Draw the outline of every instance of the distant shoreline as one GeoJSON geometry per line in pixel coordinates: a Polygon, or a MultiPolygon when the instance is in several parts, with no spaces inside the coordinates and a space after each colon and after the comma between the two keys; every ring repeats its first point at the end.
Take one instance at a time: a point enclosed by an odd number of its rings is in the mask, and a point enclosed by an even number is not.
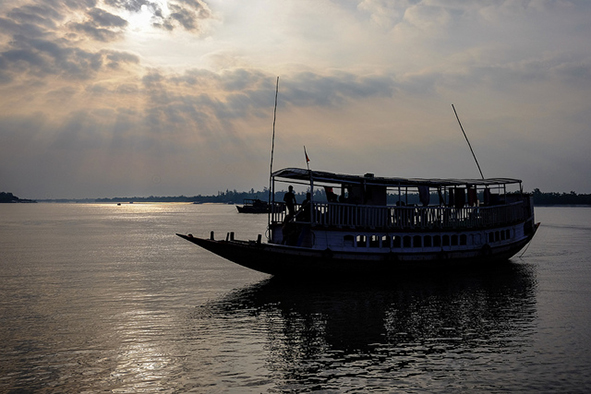
{"type": "Polygon", "coordinates": [[[0,192],[0,203],[37,203],[37,201],[28,199],[22,199],[16,196],[15,196],[11,193],[4,192],[0,192]]]}
{"type": "MultiPolygon", "coordinates": [[[[117,204],[158,202],[193,203],[199,204],[208,203],[233,204],[242,204],[245,199],[258,199],[264,201],[268,201],[269,195],[268,190],[258,191],[251,190],[250,192],[246,192],[230,191],[220,192],[216,195],[175,196],[123,197],[101,198],[61,199],[40,199],[34,200],[20,199],[10,193],[0,193],[0,202],[33,202],[56,203],[113,203],[117,204]]],[[[582,206],[591,206],[591,194],[578,194],[574,192],[567,193],[545,192],[536,189],[531,193],[534,201],[534,206],[571,206],[575,207],[582,206]]],[[[317,190],[314,196],[315,201],[325,201],[325,197],[324,192],[317,190]]],[[[305,192],[296,193],[296,199],[299,201],[305,199],[305,192]]],[[[276,191],[275,198],[281,199],[283,191],[276,191]]],[[[408,202],[415,203],[413,200],[408,202]]]]}

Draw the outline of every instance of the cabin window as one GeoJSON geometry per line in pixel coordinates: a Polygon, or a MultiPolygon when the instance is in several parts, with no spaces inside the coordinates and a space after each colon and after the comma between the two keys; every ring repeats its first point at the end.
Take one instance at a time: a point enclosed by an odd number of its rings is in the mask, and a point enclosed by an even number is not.
{"type": "Polygon", "coordinates": [[[442,246],[441,245],[441,236],[439,235],[435,235],[433,238],[433,246],[438,247],[442,246]]]}
{"type": "Polygon", "coordinates": [[[424,246],[427,247],[431,247],[432,245],[432,237],[430,235],[426,235],[424,238],[424,246]]]}
{"type": "Polygon", "coordinates": [[[393,236],[393,240],[392,238],[393,244],[393,248],[400,248],[402,245],[402,240],[400,236],[393,236]]]}
{"type": "Polygon", "coordinates": [[[480,245],[481,243],[481,236],[480,234],[477,234],[473,235],[472,243],[475,245],[480,245]]]}
{"type": "Polygon", "coordinates": [[[415,235],[413,241],[413,246],[418,248],[422,247],[422,237],[418,235],[415,235]]]}
{"type": "Polygon", "coordinates": [[[495,234],[495,240],[497,243],[500,239],[499,235],[499,231],[496,231],[495,234]]]}
{"type": "Polygon", "coordinates": [[[390,237],[388,236],[382,236],[382,247],[386,248],[390,248],[390,237]]]}
{"type": "Polygon", "coordinates": [[[506,239],[511,239],[511,231],[512,230],[508,229],[506,231],[506,239]]]}
{"type": "Polygon", "coordinates": [[[353,247],[354,245],[354,236],[352,235],[345,235],[344,238],[344,246],[348,246],[353,247]]]}
{"type": "Polygon", "coordinates": [[[357,246],[358,247],[367,247],[367,237],[363,235],[358,235],[356,240],[357,246]]]}
{"type": "Polygon", "coordinates": [[[403,246],[406,248],[410,248],[412,244],[412,240],[411,236],[404,236],[403,239],[403,246]]]}
{"type": "Polygon", "coordinates": [[[442,238],[442,245],[445,246],[450,246],[450,239],[449,235],[444,235],[442,238]]]}
{"type": "Polygon", "coordinates": [[[505,231],[501,231],[500,234],[500,240],[505,240],[505,235],[506,235],[505,231]]]}
{"type": "Polygon", "coordinates": [[[375,235],[371,235],[373,236],[370,236],[370,242],[369,246],[372,247],[379,247],[380,241],[379,243],[380,239],[379,236],[375,235]]]}
{"type": "Polygon", "coordinates": [[[455,234],[451,236],[451,245],[453,246],[457,246],[458,244],[458,235],[455,234]]]}
{"type": "Polygon", "coordinates": [[[463,234],[461,235],[460,236],[460,245],[467,245],[467,235],[463,234]]]}

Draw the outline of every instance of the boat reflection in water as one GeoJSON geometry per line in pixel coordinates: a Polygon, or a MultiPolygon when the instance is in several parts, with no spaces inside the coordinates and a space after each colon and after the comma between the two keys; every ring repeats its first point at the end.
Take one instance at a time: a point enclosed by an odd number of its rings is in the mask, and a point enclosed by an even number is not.
{"type": "Polygon", "coordinates": [[[445,271],[424,275],[415,274],[377,283],[352,280],[333,282],[300,283],[276,277],[236,291],[198,308],[191,317],[192,321],[241,319],[252,324],[249,329],[260,331],[265,339],[266,367],[276,390],[299,390],[306,388],[343,391],[360,389],[380,391],[388,387],[397,389],[414,388],[447,389],[472,387],[482,390],[497,389],[504,384],[515,387],[510,380],[521,378],[510,370],[515,363],[506,363],[508,356],[513,360],[531,344],[531,333],[536,311],[535,289],[536,281],[530,266],[508,262],[494,267],[471,271],[445,271]],[[492,380],[491,371],[497,375],[504,369],[508,370],[507,381],[500,383],[492,380]]]}

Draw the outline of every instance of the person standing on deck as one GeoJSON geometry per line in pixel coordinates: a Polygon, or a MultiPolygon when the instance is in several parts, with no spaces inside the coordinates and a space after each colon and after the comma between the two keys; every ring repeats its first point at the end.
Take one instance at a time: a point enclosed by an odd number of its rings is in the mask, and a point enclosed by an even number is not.
{"type": "Polygon", "coordinates": [[[284,194],[284,199],[283,199],[286,204],[288,211],[288,215],[292,215],[292,218],[295,213],[295,206],[297,203],[294,192],[293,191],[293,186],[290,185],[288,188],[288,192],[284,194]]]}

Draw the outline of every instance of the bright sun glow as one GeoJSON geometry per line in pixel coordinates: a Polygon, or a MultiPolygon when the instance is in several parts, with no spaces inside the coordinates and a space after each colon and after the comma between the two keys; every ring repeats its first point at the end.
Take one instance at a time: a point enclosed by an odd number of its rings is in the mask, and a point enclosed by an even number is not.
{"type": "Polygon", "coordinates": [[[145,4],[141,6],[141,11],[137,12],[130,12],[124,17],[128,22],[128,31],[132,33],[141,33],[150,30],[154,29],[152,25],[152,20],[153,14],[148,8],[145,4]]]}

